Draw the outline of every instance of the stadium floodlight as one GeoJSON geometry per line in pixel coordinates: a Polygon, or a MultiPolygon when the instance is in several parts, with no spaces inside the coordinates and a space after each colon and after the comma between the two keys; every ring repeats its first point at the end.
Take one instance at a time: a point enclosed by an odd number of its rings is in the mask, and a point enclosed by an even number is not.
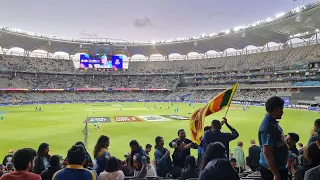
{"type": "Polygon", "coordinates": [[[315,29],[315,32],[319,32],[319,29],[315,29]]]}
{"type": "Polygon", "coordinates": [[[273,18],[269,17],[264,21],[268,23],[269,22],[273,21],[273,18]]]}
{"type": "Polygon", "coordinates": [[[233,30],[236,32],[242,29],[243,29],[244,26],[237,26],[239,27],[235,27],[233,30]]]}
{"type": "Polygon", "coordinates": [[[283,12],[276,14],[276,17],[277,19],[280,18],[286,14],[283,12]]]}

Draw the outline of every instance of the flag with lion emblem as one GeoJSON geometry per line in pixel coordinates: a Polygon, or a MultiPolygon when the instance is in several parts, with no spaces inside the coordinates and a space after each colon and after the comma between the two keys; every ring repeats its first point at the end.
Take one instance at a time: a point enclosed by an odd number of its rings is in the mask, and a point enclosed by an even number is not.
{"type": "Polygon", "coordinates": [[[200,144],[204,131],[204,127],[205,117],[217,112],[230,106],[232,99],[236,89],[237,89],[238,83],[236,83],[236,84],[229,88],[225,90],[221,93],[215,97],[208,103],[206,104],[204,108],[200,109],[198,109],[191,115],[189,123],[190,123],[191,136],[192,140],[198,144],[200,144]]]}

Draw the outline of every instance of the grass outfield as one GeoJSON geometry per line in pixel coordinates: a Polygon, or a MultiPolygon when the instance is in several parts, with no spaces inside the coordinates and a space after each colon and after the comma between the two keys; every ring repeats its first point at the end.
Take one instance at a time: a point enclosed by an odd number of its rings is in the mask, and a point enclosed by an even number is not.
{"type": "MultiPolygon", "coordinates": [[[[0,140],[1,144],[0,153],[0,159],[7,154],[9,149],[17,149],[25,147],[29,147],[37,149],[40,143],[45,142],[50,143],[50,154],[58,154],[65,157],[68,149],[77,141],[83,141],[83,137],[82,130],[85,124],[83,123],[87,116],[96,117],[111,117],[112,123],[102,123],[102,131],[95,130],[92,124],[89,124],[89,130],[88,151],[92,154],[94,146],[98,137],[102,134],[106,135],[110,137],[110,150],[113,155],[121,159],[125,152],[129,152],[129,140],[136,139],[143,147],[147,143],[154,145],[154,138],[159,135],[164,137],[166,148],[170,140],[177,137],[177,130],[183,128],[187,130],[187,135],[190,139],[188,121],[175,120],[163,122],[116,122],[112,117],[117,116],[163,115],[174,115],[173,111],[174,107],[179,107],[179,111],[178,115],[191,116],[187,114],[195,110],[184,103],[175,103],[169,111],[164,108],[169,103],[161,103],[162,109],[154,109],[155,103],[146,103],[146,105],[152,107],[150,111],[143,103],[115,103],[65,104],[61,105],[65,108],[61,113],[59,104],[46,105],[42,105],[43,112],[34,112],[36,105],[31,105],[4,107],[0,107],[0,110],[5,116],[4,120],[0,121],[0,140]],[[91,108],[95,107],[95,115],[91,108]],[[119,110],[122,105],[123,111],[119,110]]],[[[240,140],[244,142],[244,148],[246,153],[249,146],[249,140],[253,139],[257,140],[257,131],[261,121],[265,114],[264,107],[253,107],[247,111],[241,111],[237,105],[231,107],[227,116],[229,123],[240,133],[240,137],[231,143],[231,149],[235,146],[237,141],[240,140]]],[[[291,132],[299,133],[301,142],[306,143],[315,119],[319,117],[319,113],[286,109],[283,118],[280,123],[286,133],[291,132]]],[[[220,119],[225,115],[225,110],[206,118],[206,125],[209,125],[212,119],[220,119]]],[[[197,104],[196,108],[205,106],[202,104],[197,104]]],[[[222,131],[228,131],[225,126],[222,131]]],[[[192,153],[196,156],[196,150],[192,153]]]]}

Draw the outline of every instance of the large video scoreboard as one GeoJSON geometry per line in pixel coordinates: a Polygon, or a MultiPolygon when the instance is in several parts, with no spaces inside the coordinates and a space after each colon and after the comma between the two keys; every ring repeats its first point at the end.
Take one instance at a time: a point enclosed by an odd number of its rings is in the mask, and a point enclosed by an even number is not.
{"type": "Polygon", "coordinates": [[[101,54],[103,55],[97,54],[80,54],[80,68],[83,69],[95,68],[98,69],[128,69],[128,62],[123,60],[123,56],[117,55],[109,55],[101,54]]]}

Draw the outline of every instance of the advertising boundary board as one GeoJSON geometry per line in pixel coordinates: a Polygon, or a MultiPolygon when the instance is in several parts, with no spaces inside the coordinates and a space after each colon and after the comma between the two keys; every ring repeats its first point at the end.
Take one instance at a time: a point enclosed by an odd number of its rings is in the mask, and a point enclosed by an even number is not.
{"type": "Polygon", "coordinates": [[[142,122],[142,120],[139,120],[141,119],[134,117],[136,116],[114,116],[115,121],[118,122],[142,122]]]}
{"type": "Polygon", "coordinates": [[[87,117],[83,123],[87,123],[85,122],[89,123],[93,123],[94,121],[95,120],[96,120],[100,123],[111,123],[111,121],[110,117],[87,117]]]}
{"type": "MultiPolygon", "coordinates": [[[[173,102],[186,103],[190,103],[190,101],[170,100],[126,100],[79,100],[77,101],[47,101],[33,102],[13,103],[0,103],[0,106],[13,106],[28,105],[47,104],[62,104],[81,103],[90,103],[95,102],[99,103],[106,102],[173,102]]],[[[264,106],[264,103],[260,102],[246,102],[243,104],[247,105],[252,106],[264,106]]],[[[320,107],[307,107],[309,108],[304,108],[307,110],[320,112],[320,107]]],[[[301,109],[302,108],[298,108],[293,105],[289,105],[285,108],[297,109],[301,109]]],[[[232,104],[242,104],[241,102],[237,101],[233,101],[232,104]]],[[[207,101],[202,100],[201,103],[207,103],[207,101]]]]}

